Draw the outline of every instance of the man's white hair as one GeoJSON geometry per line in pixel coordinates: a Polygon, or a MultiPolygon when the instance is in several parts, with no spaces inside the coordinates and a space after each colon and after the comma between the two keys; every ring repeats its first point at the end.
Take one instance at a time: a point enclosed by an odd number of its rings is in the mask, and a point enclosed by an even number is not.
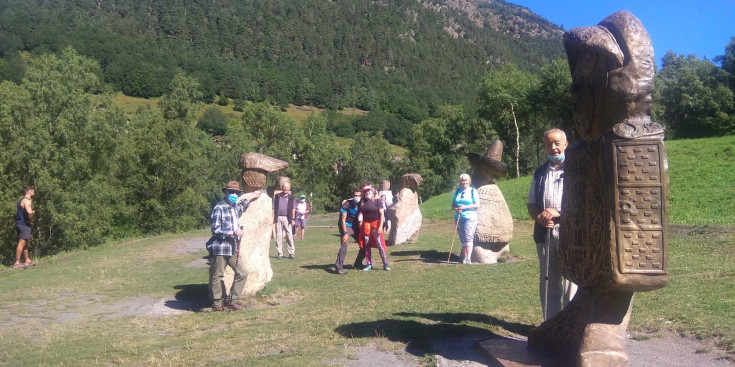
{"type": "Polygon", "coordinates": [[[566,133],[562,130],[558,128],[553,128],[544,132],[543,136],[544,138],[550,134],[557,133],[561,133],[563,136],[565,141],[568,140],[567,137],[566,133]]]}

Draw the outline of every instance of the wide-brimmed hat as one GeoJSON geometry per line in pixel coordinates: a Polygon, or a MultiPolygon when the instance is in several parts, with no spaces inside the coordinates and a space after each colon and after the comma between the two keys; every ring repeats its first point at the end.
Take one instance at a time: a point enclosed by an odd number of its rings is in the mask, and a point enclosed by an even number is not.
{"type": "Polygon", "coordinates": [[[502,142],[499,140],[495,140],[487,150],[484,156],[476,153],[468,153],[467,156],[470,164],[474,169],[482,172],[491,180],[504,176],[507,170],[507,165],[501,161],[503,146],[502,142]]]}
{"type": "Polygon", "coordinates": [[[226,187],[221,190],[224,192],[229,191],[233,191],[242,192],[242,191],[238,182],[236,181],[229,181],[226,186],[226,187]]]}

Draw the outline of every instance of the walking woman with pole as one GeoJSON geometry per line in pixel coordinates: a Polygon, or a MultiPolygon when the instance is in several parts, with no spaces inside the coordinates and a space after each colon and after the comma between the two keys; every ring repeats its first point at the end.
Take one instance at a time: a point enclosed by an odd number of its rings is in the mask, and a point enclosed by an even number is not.
{"type": "Polygon", "coordinates": [[[480,202],[477,190],[471,187],[471,177],[467,174],[462,174],[459,178],[459,187],[455,193],[452,204],[452,208],[456,211],[455,218],[458,235],[462,244],[462,253],[461,255],[463,264],[471,264],[471,256],[473,247],[474,237],[477,226],[477,211],[480,202]]]}

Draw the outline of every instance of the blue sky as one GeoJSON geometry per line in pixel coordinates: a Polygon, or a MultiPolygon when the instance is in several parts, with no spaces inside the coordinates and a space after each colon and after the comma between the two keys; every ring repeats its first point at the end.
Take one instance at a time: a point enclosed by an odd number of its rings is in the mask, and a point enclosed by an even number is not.
{"type": "Polygon", "coordinates": [[[526,7],[535,13],[558,25],[562,25],[567,30],[577,27],[595,25],[608,15],[619,10],[628,10],[638,17],[651,35],[656,61],[660,68],[662,56],[669,50],[684,55],[694,54],[698,57],[712,60],[719,55],[723,55],[726,46],[735,34],[735,0],[636,0],[611,0],[607,1],[591,0],[508,0],[506,1],[526,7]]]}

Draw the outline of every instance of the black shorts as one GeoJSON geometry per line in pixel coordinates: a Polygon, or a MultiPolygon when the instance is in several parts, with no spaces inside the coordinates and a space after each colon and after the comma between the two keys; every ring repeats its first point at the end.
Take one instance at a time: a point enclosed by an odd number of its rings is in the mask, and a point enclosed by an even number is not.
{"type": "Polygon", "coordinates": [[[26,225],[22,225],[16,224],[16,229],[18,234],[18,238],[27,240],[31,238],[31,227],[30,227],[26,225]]]}

